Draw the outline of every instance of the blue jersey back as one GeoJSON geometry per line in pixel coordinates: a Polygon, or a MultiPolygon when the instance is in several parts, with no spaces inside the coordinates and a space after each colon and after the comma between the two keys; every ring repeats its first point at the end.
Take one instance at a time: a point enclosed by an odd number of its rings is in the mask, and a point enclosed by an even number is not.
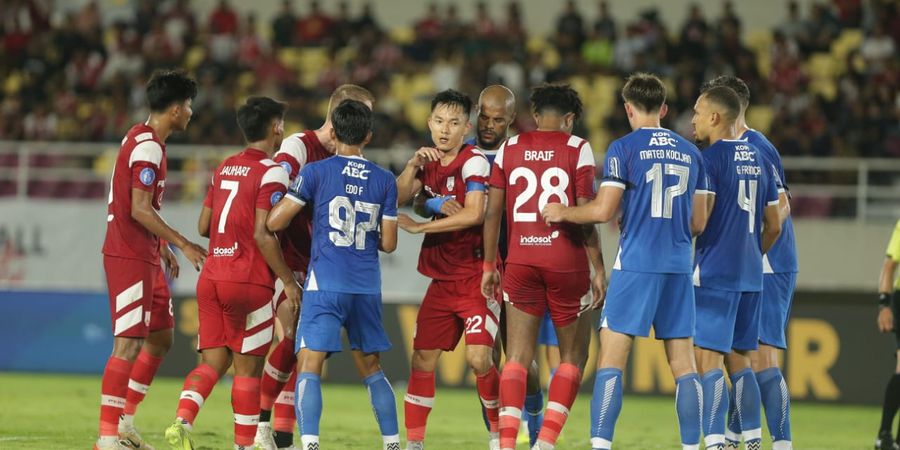
{"type": "Polygon", "coordinates": [[[765,159],[758,149],[745,141],[735,140],[720,140],[703,151],[709,191],[715,195],[715,202],[704,232],[696,240],[696,266],[694,274],[694,285],[732,291],[760,291],[762,287],[762,263],[761,240],[762,221],[765,206],[778,203],[778,191],[773,177],[766,167],[765,159]]]}
{"type": "Polygon", "coordinates": [[[309,291],[322,291],[364,294],[381,294],[381,281],[379,257],[380,225],[383,218],[397,219],[397,187],[393,175],[370,161],[356,157],[337,156],[305,165],[286,195],[292,199],[313,208],[311,259],[305,289],[309,291]]]}
{"type": "MultiPolygon", "coordinates": [[[[789,215],[782,225],[782,233],[764,257],[763,262],[764,273],[793,273],[798,272],[798,260],[792,219],[789,215]]],[[[771,167],[771,172],[777,177],[775,181],[780,193],[785,192],[789,196],[789,189],[780,155],[774,146],[762,133],[751,129],[744,133],[741,139],[745,140],[756,147],[765,158],[766,163],[771,167]]]]}
{"type": "Polygon", "coordinates": [[[690,223],[695,191],[706,189],[703,159],[696,146],[674,132],[663,128],[641,128],[611,143],[606,156],[602,186],[611,186],[624,189],[622,208],[624,214],[619,248],[614,269],[640,272],[663,273],[690,273],[692,269],[692,238],[690,223]]]}

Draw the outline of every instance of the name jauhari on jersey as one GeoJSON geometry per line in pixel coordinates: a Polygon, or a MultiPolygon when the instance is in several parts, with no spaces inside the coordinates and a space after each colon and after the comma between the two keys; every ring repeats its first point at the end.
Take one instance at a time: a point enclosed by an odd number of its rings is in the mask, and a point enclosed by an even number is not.
{"type": "Polygon", "coordinates": [[[691,155],[676,150],[666,149],[668,150],[658,149],[650,149],[648,150],[641,150],[639,155],[641,160],[652,159],[668,159],[681,162],[688,164],[691,164],[692,159],[691,155]]]}
{"type": "Polygon", "coordinates": [[[244,177],[248,175],[251,167],[245,166],[224,166],[220,172],[220,175],[225,176],[237,176],[244,177]]]}

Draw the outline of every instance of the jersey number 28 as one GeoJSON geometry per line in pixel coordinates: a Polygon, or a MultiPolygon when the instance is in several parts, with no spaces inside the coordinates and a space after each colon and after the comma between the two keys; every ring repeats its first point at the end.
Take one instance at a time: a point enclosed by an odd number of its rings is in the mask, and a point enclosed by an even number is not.
{"type": "Polygon", "coordinates": [[[568,173],[559,167],[552,167],[545,170],[542,174],[540,180],[542,191],[538,199],[537,212],[520,212],[520,208],[524,205],[533,197],[537,190],[537,176],[531,169],[524,167],[517,167],[509,175],[509,185],[515,185],[520,178],[524,178],[526,183],[524,190],[516,198],[513,209],[513,222],[536,222],[538,214],[547,204],[552,196],[556,196],[563,205],[568,206],[569,201],[566,191],[570,182],[568,173]]]}

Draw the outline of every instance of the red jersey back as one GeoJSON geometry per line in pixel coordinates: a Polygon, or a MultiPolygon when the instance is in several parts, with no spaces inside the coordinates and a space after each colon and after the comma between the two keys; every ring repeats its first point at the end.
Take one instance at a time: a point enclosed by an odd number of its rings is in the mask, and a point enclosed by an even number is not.
{"type": "MultiPolygon", "coordinates": [[[[482,225],[477,225],[467,229],[451,232],[426,234],[421,249],[418,267],[419,272],[432,279],[447,280],[455,280],[466,279],[481,273],[483,258],[482,225]]],[[[439,161],[428,163],[417,174],[417,178],[423,183],[423,187],[430,196],[452,197],[464,206],[466,193],[472,190],[484,191],[490,170],[490,166],[485,156],[473,146],[465,145],[454,160],[448,166],[442,166],[439,161]]]]}
{"type": "Polygon", "coordinates": [[[509,249],[506,262],[537,267],[554,272],[572,272],[589,270],[582,227],[571,224],[554,224],[548,227],[541,218],[541,212],[546,204],[552,202],[574,205],[577,198],[593,199],[594,195],[593,183],[595,170],[593,153],[590,144],[582,138],[561,132],[549,131],[532,131],[509,138],[498,151],[490,177],[490,186],[506,190],[506,207],[509,249]]]}
{"type": "Polygon", "coordinates": [[[137,124],[130,129],[122,141],[111,178],[108,202],[107,230],[102,251],[105,255],[146,261],[156,265],[160,263],[158,238],[134,219],[131,214],[132,196],[132,189],[138,189],[152,193],[152,207],[158,211],[161,207],[162,196],[165,188],[166,164],[165,146],[160,142],[153,129],[145,124],[137,124]]]}
{"type": "MultiPolygon", "coordinates": [[[[288,172],[290,181],[294,179],[306,164],[333,156],[320,142],[314,131],[306,131],[293,134],[284,139],[280,148],[273,159],[288,172]]],[[[307,207],[298,214],[284,231],[279,234],[282,250],[287,264],[294,272],[306,272],[309,263],[312,239],[311,235],[312,217],[311,208],[307,207]]]]}
{"type": "Polygon", "coordinates": [[[254,237],[256,209],[268,210],[283,197],[288,185],[288,177],[284,170],[260,150],[248,148],[224,161],[216,170],[203,205],[212,209],[209,236],[209,254],[200,276],[213,280],[255,284],[274,287],[274,276],[257,247],[254,237]]]}

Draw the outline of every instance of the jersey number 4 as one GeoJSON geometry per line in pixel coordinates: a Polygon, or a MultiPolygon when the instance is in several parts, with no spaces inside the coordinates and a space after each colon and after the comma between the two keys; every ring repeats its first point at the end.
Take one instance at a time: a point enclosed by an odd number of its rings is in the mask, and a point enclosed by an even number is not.
{"type": "Polygon", "coordinates": [[[685,166],[674,164],[666,164],[656,163],[645,173],[645,183],[652,183],[651,204],[651,217],[670,219],[673,217],[673,203],[675,198],[687,192],[690,169],[685,166]],[[674,175],[679,179],[675,185],[663,188],[664,175],[674,175]]]}
{"type": "Polygon", "coordinates": [[[353,204],[347,196],[336,196],[329,204],[329,225],[337,231],[329,231],[329,238],[333,244],[339,247],[348,247],[354,244],[357,250],[364,250],[366,243],[366,233],[377,229],[377,220],[380,209],[380,205],[356,200],[353,204]],[[357,222],[357,213],[367,213],[369,218],[365,221],[357,222]]]}
{"type": "Polygon", "coordinates": [[[520,178],[524,178],[526,184],[524,189],[516,198],[513,210],[513,222],[536,222],[538,214],[547,204],[552,196],[556,196],[563,205],[568,206],[569,201],[566,191],[570,181],[568,173],[559,167],[552,167],[547,169],[542,173],[540,181],[542,191],[538,199],[537,212],[520,212],[520,208],[526,204],[535,194],[537,190],[537,177],[534,171],[525,167],[517,167],[509,175],[509,185],[515,185],[520,178]]]}

